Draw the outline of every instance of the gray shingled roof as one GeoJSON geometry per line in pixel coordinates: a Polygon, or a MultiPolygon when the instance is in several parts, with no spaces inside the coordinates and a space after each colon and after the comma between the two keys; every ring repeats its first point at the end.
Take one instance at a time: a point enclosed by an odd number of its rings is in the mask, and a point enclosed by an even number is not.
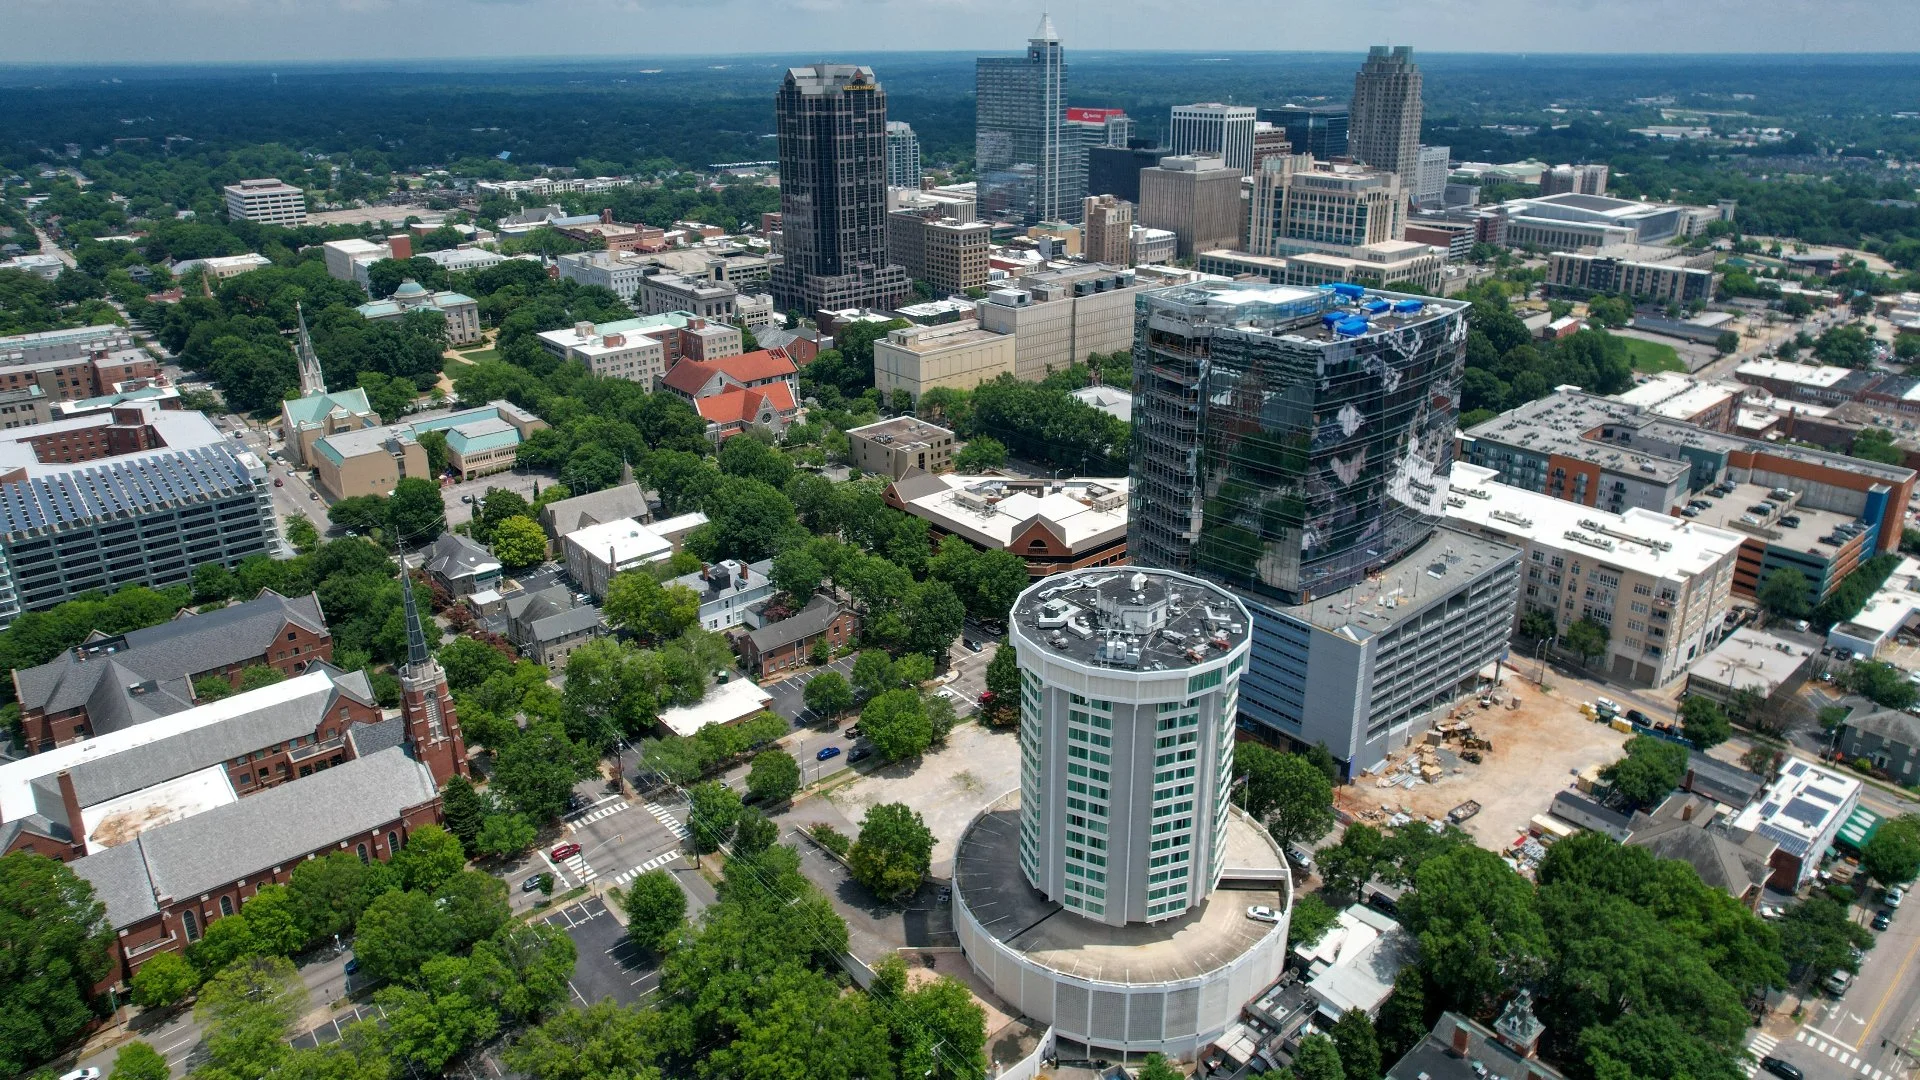
{"type": "Polygon", "coordinates": [[[107,904],[113,926],[124,927],[156,913],[155,895],[174,899],[199,895],[238,880],[258,878],[318,850],[358,838],[399,817],[404,809],[431,801],[437,793],[428,769],[398,749],[390,749],[148,831],[136,840],[74,861],[72,869],[93,884],[107,904]]]}
{"type": "MultiPolygon", "coordinates": [[[[91,719],[98,704],[103,716],[93,721],[96,735],[179,710],[154,711],[133,703],[121,710],[108,702],[102,693],[124,696],[125,685],[134,682],[175,683],[192,675],[258,657],[269,651],[282,626],[289,621],[319,635],[328,631],[315,594],[290,599],[266,589],[253,600],[202,614],[183,614],[166,623],[125,633],[123,646],[111,652],[80,659],[71,649],[52,662],[14,673],[22,708],[59,712],[86,705],[91,719]],[[102,720],[119,726],[101,726],[102,720]]],[[[105,641],[111,636],[96,632],[88,642],[105,641]]]]}
{"type": "Polygon", "coordinates": [[[1920,719],[1906,712],[1898,710],[1878,710],[1859,716],[1849,716],[1844,725],[1860,732],[1876,735],[1886,741],[1908,746],[1920,746],[1920,719]]]}
{"type": "Polygon", "coordinates": [[[647,494],[638,484],[626,484],[554,502],[541,509],[543,522],[555,536],[562,536],[588,526],[627,518],[648,519],[651,511],[647,494]]]}
{"type": "Polygon", "coordinates": [[[484,569],[498,570],[502,565],[485,547],[465,537],[452,533],[442,533],[428,549],[425,566],[428,573],[449,581],[472,575],[484,569]]]}
{"type": "Polygon", "coordinates": [[[93,885],[96,894],[106,906],[108,921],[115,928],[124,928],[157,914],[158,909],[140,842],[137,840],[88,855],[69,864],[73,872],[93,885]]]}
{"type": "Polygon", "coordinates": [[[587,604],[564,612],[542,618],[534,622],[532,626],[534,643],[542,643],[560,640],[591,629],[601,624],[600,610],[587,604]]]}
{"type": "Polygon", "coordinates": [[[801,641],[824,632],[840,614],[840,606],[828,597],[816,595],[804,610],[787,619],[751,631],[746,635],[760,653],[801,641]]]}
{"type": "Polygon", "coordinates": [[[406,728],[404,718],[397,715],[372,724],[353,725],[348,732],[348,738],[354,749],[356,758],[365,758],[390,748],[402,746],[406,743],[406,728]]]}
{"type": "MultiPolygon", "coordinates": [[[[83,808],[135,792],[294,738],[312,735],[336,700],[333,684],[287,700],[280,700],[220,722],[193,729],[140,746],[134,750],[75,765],[70,771],[77,799],[83,808]]],[[[238,695],[232,701],[241,701],[251,695],[238,695]]]]}

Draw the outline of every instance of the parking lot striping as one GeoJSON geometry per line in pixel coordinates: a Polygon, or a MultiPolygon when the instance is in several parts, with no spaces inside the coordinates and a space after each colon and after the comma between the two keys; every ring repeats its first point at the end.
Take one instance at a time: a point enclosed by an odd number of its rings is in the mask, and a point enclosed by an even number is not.
{"type": "Polygon", "coordinates": [[[612,879],[614,884],[619,885],[624,883],[641,874],[646,873],[681,858],[683,853],[676,849],[623,872],[612,879]]]}

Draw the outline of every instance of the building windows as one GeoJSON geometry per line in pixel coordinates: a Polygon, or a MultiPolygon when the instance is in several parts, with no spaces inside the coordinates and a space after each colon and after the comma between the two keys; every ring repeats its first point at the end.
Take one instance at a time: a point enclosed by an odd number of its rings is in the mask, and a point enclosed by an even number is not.
{"type": "Polygon", "coordinates": [[[363,864],[369,861],[368,849],[365,843],[360,843],[356,845],[356,852],[363,864]]]}
{"type": "Polygon", "coordinates": [[[230,896],[222,895],[219,899],[219,907],[223,917],[231,916],[234,912],[230,896]]]}
{"type": "Polygon", "coordinates": [[[192,942],[198,940],[200,935],[198,923],[195,913],[189,909],[183,909],[181,913],[182,918],[183,932],[187,941],[192,942]]]}

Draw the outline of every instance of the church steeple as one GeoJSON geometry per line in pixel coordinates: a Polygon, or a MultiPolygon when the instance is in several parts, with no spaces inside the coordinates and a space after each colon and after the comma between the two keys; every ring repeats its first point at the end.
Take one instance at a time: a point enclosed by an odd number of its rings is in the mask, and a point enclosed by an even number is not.
{"type": "Polygon", "coordinates": [[[430,653],[402,547],[401,568],[404,613],[408,645],[408,659],[399,671],[402,691],[402,717],[414,758],[427,766],[437,785],[443,785],[451,776],[468,774],[467,753],[444,671],[430,653]]]}
{"type": "Polygon", "coordinates": [[[301,305],[296,301],[296,309],[298,321],[298,334],[295,350],[298,363],[301,396],[309,396],[325,393],[325,385],[320,363],[311,341],[301,305]]]}

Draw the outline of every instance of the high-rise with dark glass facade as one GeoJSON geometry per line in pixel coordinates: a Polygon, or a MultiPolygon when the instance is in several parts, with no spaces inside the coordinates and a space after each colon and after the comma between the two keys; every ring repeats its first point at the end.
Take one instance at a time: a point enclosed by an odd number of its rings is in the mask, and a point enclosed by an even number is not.
{"type": "Polygon", "coordinates": [[[912,289],[904,269],[886,258],[888,143],[885,93],[869,67],[841,64],[824,64],[789,69],[775,98],[781,197],[783,261],[774,271],[770,287],[782,308],[810,313],[817,310],[891,306],[912,289]]]}
{"type": "Polygon", "coordinates": [[[1067,68],[1063,49],[1050,18],[1044,15],[1024,54],[1017,57],[981,57],[976,60],[976,168],[978,173],[980,212],[984,217],[1030,223],[1047,220],[1077,221],[1083,192],[1068,191],[1071,154],[1064,137],[1067,68]]]}
{"type": "Polygon", "coordinates": [[[1513,615],[1516,550],[1443,528],[1465,352],[1467,304],[1341,285],[1316,288],[1211,282],[1145,293],[1137,303],[1129,553],[1135,564],[1195,574],[1231,588],[1255,614],[1255,657],[1242,692],[1241,718],[1297,744],[1321,743],[1356,771],[1375,765],[1388,746],[1503,651],[1513,615]]]}

